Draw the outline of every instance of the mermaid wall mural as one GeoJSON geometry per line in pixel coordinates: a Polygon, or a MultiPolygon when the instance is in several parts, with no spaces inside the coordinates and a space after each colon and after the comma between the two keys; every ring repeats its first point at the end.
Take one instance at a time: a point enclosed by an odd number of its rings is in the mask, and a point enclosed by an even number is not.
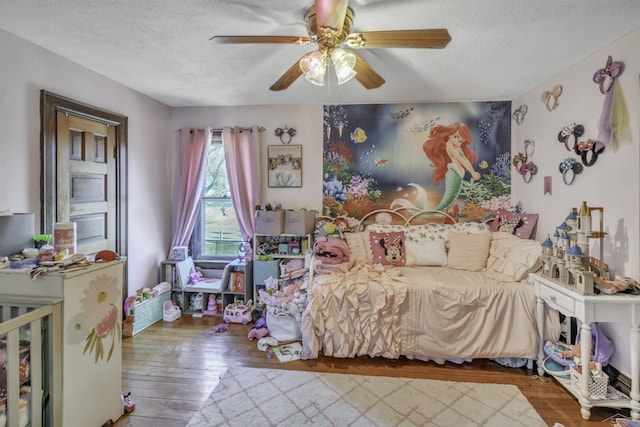
{"type": "Polygon", "coordinates": [[[400,105],[333,105],[324,107],[323,194],[323,214],[329,216],[343,216],[358,219],[372,210],[385,208],[415,210],[433,209],[442,210],[459,219],[468,220],[483,220],[492,217],[497,209],[510,207],[510,145],[511,141],[510,114],[511,104],[504,102],[455,103],[400,105]]]}

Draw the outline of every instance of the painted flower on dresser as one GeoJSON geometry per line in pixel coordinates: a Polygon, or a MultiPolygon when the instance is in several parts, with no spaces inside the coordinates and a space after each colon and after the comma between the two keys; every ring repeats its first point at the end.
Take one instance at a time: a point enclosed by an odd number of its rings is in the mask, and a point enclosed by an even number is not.
{"type": "Polygon", "coordinates": [[[96,363],[105,357],[105,340],[109,347],[106,357],[107,362],[111,359],[116,343],[121,340],[121,331],[118,304],[120,297],[117,278],[106,275],[98,275],[89,285],[80,301],[81,311],[76,314],[67,325],[68,339],[68,344],[78,344],[84,341],[85,343],[83,354],[93,354],[96,363]]]}

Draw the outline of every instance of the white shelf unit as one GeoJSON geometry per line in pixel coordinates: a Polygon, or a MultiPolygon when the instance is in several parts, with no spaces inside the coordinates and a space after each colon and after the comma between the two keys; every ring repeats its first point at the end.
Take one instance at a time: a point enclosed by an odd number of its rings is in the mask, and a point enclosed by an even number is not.
{"type": "Polygon", "coordinates": [[[193,315],[194,311],[189,309],[190,296],[195,293],[203,293],[203,309],[206,310],[209,296],[213,295],[222,299],[222,305],[217,311],[216,316],[221,316],[226,306],[233,303],[236,299],[243,300],[245,303],[252,298],[252,261],[248,262],[236,259],[232,261],[204,260],[194,260],[194,265],[205,271],[219,271],[218,275],[221,280],[220,290],[213,290],[205,285],[201,287],[197,285],[183,287],[176,267],[181,261],[167,260],[161,262],[161,281],[165,281],[171,284],[172,290],[172,298],[175,304],[179,306],[184,314],[189,314],[193,315]],[[244,289],[241,291],[235,291],[230,285],[230,280],[232,277],[232,273],[242,273],[244,276],[244,289]]]}
{"type": "Polygon", "coordinates": [[[258,290],[265,287],[264,281],[270,277],[279,278],[281,273],[279,265],[291,259],[301,259],[305,260],[307,250],[312,248],[313,244],[312,234],[307,234],[303,235],[285,234],[273,235],[255,233],[253,241],[254,260],[253,269],[253,290],[254,302],[258,303],[259,299],[258,290]]]}

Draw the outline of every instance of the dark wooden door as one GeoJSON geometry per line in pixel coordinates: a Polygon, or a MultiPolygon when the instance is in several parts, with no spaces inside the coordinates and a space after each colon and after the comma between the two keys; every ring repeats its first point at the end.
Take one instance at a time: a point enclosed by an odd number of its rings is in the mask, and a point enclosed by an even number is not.
{"type": "Polygon", "coordinates": [[[41,150],[42,168],[41,191],[41,233],[53,234],[55,222],[75,222],[77,230],[77,249],[79,253],[92,254],[103,249],[110,249],[127,256],[127,117],[88,105],[41,90],[41,150]]]}

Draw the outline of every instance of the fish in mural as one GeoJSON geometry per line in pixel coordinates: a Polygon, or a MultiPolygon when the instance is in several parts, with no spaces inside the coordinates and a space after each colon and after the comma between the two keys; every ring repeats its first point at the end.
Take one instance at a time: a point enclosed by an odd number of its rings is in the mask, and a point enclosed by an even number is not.
{"type": "Polygon", "coordinates": [[[435,210],[445,210],[452,206],[459,195],[466,172],[470,172],[472,181],[481,179],[481,174],[474,169],[473,164],[478,159],[478,155],[470,146],[473,138],[468,126],[460,122],[455,122],[450,125],[438,125],[432,128],[427,139],[423,145],[423,150],[434,168],[432,179],[433,183],[438,186],[444,178],[445,184],[444,195],[435,210]]]}
{"type": "Polygon", "coordinates": [[[390,113],[391,118],[394,119],[398,120],[399,119],[403,119],[409,116],[414,109],[414,107],[408,107],[410,108],[406,108],[399,111],[393,112],[390,113]]]}
{"type": "Polygon", "coordinates": [[[388,164],[389,162],[388,160],[384,159],[377,159],[375,163],[375,164],[376,167],[380,167],[388,164]]]}
{"type": "Polygon", "coordinates": [[[367,136],[365,131],[362,128],[358,127],[351,132],[350,137],[353,143],[357,143],[357,144],[365,142],[367,140],[367,136]]]}

